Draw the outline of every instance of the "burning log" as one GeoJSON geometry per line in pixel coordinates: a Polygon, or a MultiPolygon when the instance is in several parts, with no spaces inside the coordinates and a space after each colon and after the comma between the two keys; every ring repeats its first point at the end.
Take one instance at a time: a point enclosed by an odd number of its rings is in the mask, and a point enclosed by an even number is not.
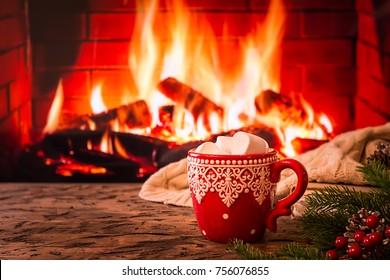
{"type": "Polygon", "coordinates": [[[126,125],[130,128],[140,128],[149,127],[151,124],[151,120],[152,118],[147,104],[144,100],[140,100],[135,102],[115,108],[103,113],[96,115],[91,116],[91,119],[97,123],[102,120],[104,122],[107,116],[112,119],[118,118],[119,123],[122,125],[126,125]]]}
{"type": "MultiPolygon", "coordinates": [[[[316,130],[318,131],[322,131],[321,139],[328,139],[332,138],[331,130],[323,123],[324,119],[321,122],[321,117],[315,113],[313,109],[307,101],[299,94],[292,93],[288,95],[281,93],[277,93],[271,90],[264,91],[255,98],[255,105],[258,117],[266,119],[267,116],[275,120],[276,119],[280,128],[285,129],[291,127],[299,127],[308,132],[316,130]]],[[[301,138],[305,138],[309,136],[300,135],[301,138]]]]}
{"type": "Polygon", "coordinates": [[[274,110],[276,110],[278,115],[282,120],[283,122],[287,122],[291,120],[296,123],[300,123],[306,119],[306,114],[300,96],[295,94],[288,95],[280,93],[277,93],[271,90],[265,90],[258,95],[255,99],[255,106],[258,114],[263,116],[269,114],[274,110]]]}
{"type": "Polygon", "coordinates": [[[80,130],[76,129],[59,131],[47,135],[38,143],[26,147],[18,160],[18,173],[14,178],[22,178],[29,181],[59,181],[63,180],[70,181],[95,181],[128,182],[143,181],[152,174],[157,171],[157,162],[165,152],[169,150],[169,143],[161,140],[146,136],[127,133],[110,132],[109,135],[112,147],[111,151],[105,152],[98,150],[106,134],[100,131],[80,130]]]}
{"type": "Polygon", "coordinates": [[[201,117],[203,118],[203,122],[207,130],[211,131],[210,124],[209,120],[210,120],[211,115],[216,114],[222,120],[224,112],[223,108],[219,106],[199,92],[189,86],[182,83],[174,78],[169,77],[158,84],[157,88],[166,96],[172,100],[192,113],[195,123],[197,123],[197,120],[201,117]]]}
{"type": "Polygon", "coordinates": [[[104,130],[108,128],[110,122],[116,119],[118,120],[120,126],[125,126],[128,128],[141,128],[150,127],[152,118],[147,104],[144,100],[138,100],[138,101],[131,103],[115,108],[109,110],[98,114],[86,115],[79,115],[63,114],[60,120],[57,130],[92,128],[94,122],[96,129],[100,130],[104,130]]]}

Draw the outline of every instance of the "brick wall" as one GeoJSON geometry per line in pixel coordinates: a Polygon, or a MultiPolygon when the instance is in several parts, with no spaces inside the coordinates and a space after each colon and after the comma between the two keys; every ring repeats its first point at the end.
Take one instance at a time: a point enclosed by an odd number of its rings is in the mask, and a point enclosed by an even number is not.
{"type": "MultiPolygon", "coordinates": [[[[128,59],[129,41],[134,28],[136,6],[134,0],[59,0],[55,1],[45,0],[35,0],[30,4],[34,68],[33,73],[33,110],[40,113],[34,115],[34,129],[41,130],[46,121],[46,113],[49,109],[59,77],[63,77],[65,96],[65,109],[76,109],[83,113],[90,112],[89,99],[92,87],[104,77],[105,86],[115,88],[125,87],[130,88],[134,87],[128,68],[128,59]]],[[[352,129],[354,124],[353,105],[356,88],[355,69],[355,40],[357,32],[357,23],[354,0],[284,0],[288,12],[286,33],[283,44],[282,79],[283,91],[291,91],[302,92],[317,111],[322,111],[329,115],[334,123],[336,132],[352,129]]],[[[201,1],[190,0],[186,2],[193,13],[205,13],[216,35],[223,35],[223,21],[228,23],[232,47],[235,37],[247,34],[255,20],[263,18],[267,12],[269,0],[229,0],[201,1]]],[[[161,10],[157,16],[163,29],[165,16],[169,16],[169,11],[161,0],[161,10]]],[[[228,54],[225,63],[226,67],[234,63],[234,56],[228,54]]],[[[119,95],[113,90],[111,96],[112,106],[119,95]]]]}
{"type": "Polygon", "coordinates": [[[355,101],[356,116],[355,121],[357,127],[364,127],[370,125],[378,125],[390,120],[390,2],[383,0],[356,0],[356,6],[359,29],[356,48],[357,56],[357,81],[358,88],[355,101]]]}
{"type": "Polygon", "coordinates": [[[28,38],[26,28],[25,0],[1,0],[0,3],[0,180],[7,178],[11,171],[17,155],[21,148],[30,141],[29,137],[31,128],[31,102],[30,79],[30,66],[28,56],[28,38]]]}
{"type": "MultiPolygon", "coordinates": [[[[128,57],[129,43],[135,26],[136,4],[134,0],[0,0],[0,178],[4,177],[20,147],[29,142],[31,135],[39,135],[46,122],[46,118],[59,78],[63,79],[65,98],[64,109],[85,113],[91,112],[89,101],[92,88],[104,78],[105,87],[112,89],[107,101],[109,106],[115,106],[121,95],[115,88],[134,88],[134,83],[128,69],[128,57]],[[29,23],[30,35],[26,30],[29,23]]],[[[325,112],[331,119],[337,133],[360,127],[378,125],[390,120],[389,68],[390,64],[390,39],[389,0],[284,0],[287,11],[287,27],[282,46],[282,91],[302,92],[317,112],[325,112]]],[[[224,21],[228,25],[229,42],[221,40],[219,50],[225,58],[223,67],[230,67],[235,64],[235,57],[224,46],[237,47],[237,38],[248,33],[254,21],[261,20],[266,14],[270,0],[186,0],[191,12],[204,14],[216,35],[220,37],[224,32],[224,21]]],[[[164,0],[159,0],[160,8],[157,18],[162,30],[170,10],[164,0]]]]}

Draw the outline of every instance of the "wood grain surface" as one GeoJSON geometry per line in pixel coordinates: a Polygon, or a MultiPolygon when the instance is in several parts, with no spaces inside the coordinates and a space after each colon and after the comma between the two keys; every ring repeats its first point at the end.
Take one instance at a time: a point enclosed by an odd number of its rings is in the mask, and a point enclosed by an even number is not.
{"type": "MultiPolygon", "coordinates": [[[[125,259],[240,259],[238,255],[229,251],[226,244],[213,243],[203,238],[199,232],[192,208],[179,207],[146,201],[138,197],[141,184],[51,184],[1,183],[0,191],[0,259],[28,260],[33,259],[45,260],[66,259],[80,260],[85,259],[93,260],[100,259],[106,260],[125,259]]],[[[297,230],[298,221],[287,217],[278,220],[278,231],[274,233],[267,231],[262,241],[253,245],[265,251],[271,252],[292,241],[305,243],[297,230]]]]}

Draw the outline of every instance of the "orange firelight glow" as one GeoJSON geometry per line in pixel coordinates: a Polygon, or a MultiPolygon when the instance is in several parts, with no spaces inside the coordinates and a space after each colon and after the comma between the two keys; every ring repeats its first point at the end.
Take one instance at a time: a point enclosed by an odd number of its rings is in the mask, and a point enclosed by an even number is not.
{"type": "MultiPolygon", "coordinates": [[[[291,143],[296,138],[327,139],[332,131],[332,124],[325,114],[317,114],[309,104],[299,95],[304,119],[283,121],[277,108],[270,108],[267,114],[257,114],[254,99],[267,89],[279,93],[281,88],[280,70],[281,64],[281,43],[283,39],[286,17],[282,0],[272,0],[267,15],[262,21],[256,20],[251,31],[244,37],[240,37],[236,47],[226,52],[235,57],[236,66],[232,68],[223,67],[224,59],[221,55],[221,42],[229,41],[229,36],[215,36],[206,19],[201,14],[188,10],[183,1],[168,1],[168,11],[164,20],[164,26],[160,27],[157,13],[159,0],[137,1],[138,7],[135,29],[130,43],[128,64],[137,92],[129,95],[128,89],[121,89],[127,103],[137,100],[146,100],[152,116],[152,126],[148,128],[133,130],[118,126],[118,122],[112,122],[111,131],[116,131],[148,134],[157,126],[162,126],[159,111],[162,106],[172,105],[174,109],[172,116],[172,131],[160,136],[166,140],[181,143],[196,139],[203,139],[213,134],[258,123],[274,129],[283,146],[282,150],[285,155],[292,156],[295,152],[291,143]],[[200,92],[209,99],[224,109],[222,121],[218,114],[200,115],[196,122],[189,111],[184,108],[182,104],[175,103],[157,90],[156,85],[166,77],[172,77],[200,92]]],[[[60,109],[58,104],[62,104],[63,96],[62,84],[60,82],[44,133],[52,133],[55,129],[60,109]]],[[[92,89],[90,104],[94,115],[108,110],[102,99],[102,82],[92,89]]],[[[102,151],[110,152],[108,142],[101,146],[102,151]]],[[[105,141],[109,138],[105,136],[105,141]]]]}

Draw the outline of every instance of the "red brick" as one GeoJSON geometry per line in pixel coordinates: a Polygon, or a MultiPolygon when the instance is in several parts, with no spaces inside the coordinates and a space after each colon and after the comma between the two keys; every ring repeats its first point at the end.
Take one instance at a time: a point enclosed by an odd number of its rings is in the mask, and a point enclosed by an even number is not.
{"type": "Polygon", "coordinates": [[[30,30],[31,38],[32,42],[41,42],[64,41],[69,41],[82,40],[86,38],[86,14],[64,13],[55,13],[47,12],[45,13],[39,12],[31,15],[31,26],[30,30]]]}
{"type": "Polygon", "coordinates": [[[360,13],[358,16],[358,26],[359,24],[358,32],[358,36],[359,40],[364,41],[367,43],[371,44],[371,45],[379,47],[377,28],[375,19],[373,15],[371,15],[360,13]]]}
{"type": "Polygon", "coordinates": [[[51,99],[37,99],[32,101],[32,108],[33,122],[33,126],[34,128],[42,130],[46,124],[47,120],[48,113],[51,107],[52,101],[51,99]]]}
{"type": "Polygon", "coordinates": [[[373,0],[355,0],[355,2],[356,10],[360,12],[372,13],[374,10],[373,0]]]}
{"type": "Polygon", "coordinates": [[[390,84],[390,54],[382,53],[383,73],[383,81],[388,84],[390,84]]]}
{"type": "Polygon", "coordinates": [[[247,0],[216,0],[212,1],[206,0],[187,0],[187,5],[190,9],[205,10],[229,10],[240,11],[247,10],[247,0]]]}
{"type": "MultiPolygon", "coordinates": [[[[32,0],[34,1],[29,1],[29,9],[32,13],[41,12],[45,12],[47,11],[55,13],[70,13],[81,12],[85,11],[88,7],[88,5],[86,1],[74,0],[58,0],[54,1],[50,0],[32,0]]],[[[131,0],[129,1],[133,1],[135,0],[131,0]]]]}
{"type": "Polygon", "coordinates": [[[18,51],[19,50],[15,49],[4,53],[0,53],[0,86],[10,82],[16,79],[18,75],[19,71],[19,64],[18,51]]]}
{"type": "Polygon", "coordinates": [[[10,84],[10,90],[9,94],[10,102],[10,108],[11,110],[15,110],[30,102],[31,98],[30,82],[30,78],[26,75],[20,77],[15,81],[10,84]]]}
{"type": "Polygon", "coordinates": [[[136,1],[134,0],[127,1],[119,0],[87,0],[87,5],[89,10],[94,11],[135,11],[136,9],[136,1]]]}
{"type": "Polygon", "coordinates": [[[86,71],[75,71],[71,72],[67,72],[62,74],[61,76],[63,84],[64,96],[67,98],[82,98],[88,95],[90,90],[90,73],[86,71]]]}
{"type": "Polygon", "coordinates": [[[10,49],[19,45],[26,42],[27,38],[24,22],[24,18],[20,16],[18,17],[13,17],[0,19],[0,38],[3,38],[0,41],[0,50],[5,50],[10,49]]]}
{"type": "Polygon", "coordinates": [[[2,147],[1,142],[11,145],[18,145],[19,141],[19,115],[17,111],[14,111],[8,115],[6,119],[2,120],[0,127],[0,147],[2,147]]]}
{"type": "MultiPolygon", "coordinates": [[[[281,2],[285,5],[286,9],[291,10],[354,10],[354,0],[314,0],[316,1],[310,0],[282,0],[281,2]]],[[[258,10],[268,10],[270,0],[249,0],[249,5],[251,9],[258,10]]]]}
{"type": "Polygon", "coordinates": [[[386,114],[390,114],[389,106],[390,102],[390,87],[377,80],[372,77],[368,76],[363,72],[359,70],[359,74],[357,96],[377,111],[386,114]]]}
{"type": "Polygon", "coordinates": [[[0,17],[6,16],[19,14],[24,8],[24,0],[3,0],[1,1],[0,2],[0,17]]]}
{"type": "Polygon", "coordinates": [[[229,36],[244,36],[248,34],[252,30],[256,23],[260,23],[264,22],[265,14],[256,14],[254,15],[246,13],[205,13],[205,19],[210,25],[213,31],[216,36],[221,36],[225,33],[229,36]]]}
{"type": "Polygon", "coordinates": [[[91,14],[89,17],[89,34],[90,38],[94,40],[109,39],[130,39],[134,31],[135,19],[135,13],[105,13],[103,14],[91,14]]]}
{"type": "MultiPolygon", "coordinates": [[[[271,28],[276,28],[271,26],[266,27],[264,21],[266,17],[266,13],[205,13],[205,18],[212,28],[213,31],[216,36],[221,36],[225,35],[230,36],[245,36],[249,34],[254,31],[254,27],[258,24],[264,31],[271,28]]],[[[295,38],[299,36],[300,18],[299,14],[295,13],[291,13],[286,15],[284,27],[284,36],[288,38],[295,38]]],[[[272,30],[275,32],[280,30],[272,30]]]]}
{"type": "MultiPolygon", "coordinates": [[[[315,0],[316,1],[310,0],[285,0],[286,4],[286,6],[293,9],[316,10],[353,10],[354,8],[354,0],[315,0]]],[[[256,0],[251,0],[254,1],[256,0]]]]}
{"type": "Polygon", "coordinates": [[[88,114],[92,113],[92,110],[90,104],[90,100],[85,98],[83,99],[65,99],[64,102],[63,107],[63,111],[64,111],[80,114],[88,114]]]}
{"type": "Polygon", "coordinates": [[[129,42],[113,41],[115,42],[97,42],[65,43],[61,44],[57,43],[49,44],[37,44],[35,47],[34,58],[36,69],[40,69],[45,70],[49,68],[54,69],[59,68],[64,69],[81,69],[91,67],[93,68],[118,66],[127,67],[128,62],[129,42]]]}
{"type": "MultiPolygon", "coordinates": [[[[232,11],[230,10],[239,11],[246,11],[248,8],[247,4],[247,0],[215,0],[211,1],[207,0],[187,0],[183,2],[182,8],[189,10],[204,11],[232,11]]],[[[171,10],[180,8],[180,1],[158,0],[158,8],[162,10],[166,10],[170,11],[171,10]],[[172,6],[172,1],[177,6],[172,6]]]]}
{"type": "Polygon", "coordinates": [[[47,96],[54,97],[60,78],[62,82],[64,93],[65,98],[77,98],[84,97],[88,95],[90,90],[90,73],[87,71],[72,71],[68,72],[46,71],[38,72],[34,72],[34,79],[33,96],[38,98],[43,96],[47,96]]]}
{"type": "Polygon", "coordinates": [[[0,124],[0,180],[8,179],[15,165],[17,156],[21,148],[19,130],[19,125],[20,121],[18,112],[16,110],[4,120],[0,124]]]}
{"type": "Polygon", "coordinates": [[[390,83],[390,56],[385,54],[381,52],[376,48],[365,44],[358,40],[357,45],[357,68],[376,78],[387,83],[390,83]]]}
{"type": "Polygon", "coordinates": [[[92,71],[92,89],[99,85],[103,86],[102,87],[102,97],[120,100],[125,96],[131,97],[131,99],[136,100],[138,99],[138,94],[133,79],[131,72],[128,70],[102,70],[98,71],[92,71]]]}
{"type": "Polygon", "coordinates": [[[157,13],[154,19],[154,29],[156,38],[163,39],[172,39],[172,35],[171,30],[178,27],[184,29],[184,36],[191,38],[196,38],[213,35],[220,37],[223,36],[244,36],[251,32],[254,26],[254,24],[264,22],[265,14],[238,13],[220,12],[206,12],[201,14],[194,12],[188,12],[185,17],[186,21],[180,19],[175,23],[176,16],[171,12],[165,12],[163,13],[157,13]],[[190,28],[192,32],[186,32],[190,28]]]}
{"type": "Polygon", "coordinates": [[[338,40],[334,39],[324,40],[285,40],[282,45],[283,58],[283,62],[287,64],[330,64],[336,66],[352,66],[354,63],[354,44],[353,40],[338,40]]]}
{"type": "Polygon", "coordinates": [[[376,1],[370,0],[357,0],[357,9],[359,17],[359,39],[379,48],[380,50],[385,52],[390,53],[390,2],[385,0],[376,1]]]}
{"type": "Polygon", "coordinates": [[[352,97],[348,95],[332,95],[328,93],[312,94],[303,93],[304,97],[312,106],[316,113],[325,113],[328,117],[332,123],[334,131],[337,134],[353,129],[353,110],[352,112],[353,104],[352,97]]]}
{"type": "Polygon", "coordinates": [[[129,48],[129,42],[108,42],[88,43],[82,44],[78,60],[76,64],[81,66],[104,67],[118,66],[122,66],[127,68],[128,64],[129,48]]]}
{"type": "Polygon", "coordinates": [[[330,12],[326,13],[322,12],[307,12],[302,15],[302,36],[306,37],[321,38],[332,37],[330,38],[351,37],[355,37],[357,30],[357,21],[356,16],[354,12],[345,12],[341,11],[336,13],[334,12],[330,12]]]}
{"type": "MultiPolygon", "coordinates": [[[[212,1],[206,0],[188,0],[184,1],[187,8],[193,10],[232,10],[241,11],[247,9],[247,0],[216,0],[212,1]]],[[[133,11],[137,10],[136,1],[132,0],[128,1],[118,0],[88,0],[88,9],[94,11],[133,11]]],[[[157,10],[166,10],[170,8],[169,1],[165,0],[159,0],[157,4],[157,10]]]]}
{"type": "Polygon", "coordinates": [[[287,67],[282,67],[281,76],[281,92],[285,93],[294,92],[302,92],[302,67],[292,66],[285,66],[287,67]]]}
{"type": "Polygon", "coordinates": [[[345,67],[323,66],[307,66],[305,70],[303,91],[305,92],[309,91],[322,92],[339,92],[343,93],[350,92],[350,93],[355,92],[356,88],[356,73],[354,67],[345,67]]]}
{"type": "Polygon", "coordinates": [[[376,126],[384,124],[390,121],[390,117],[388,114],[387,116],[380,113],[376,111],[376,109],[371,107],[365,102],[357,98],[355,100],[355,105],[354,109],[356,113],[355,116],[355,127],[358,128],[362,128],[370,126],[376,126]]]}
{"type": "Polygon", "coordinates": [[[381,31],[379,37],[381,42],[381,49],[387,53],[390,53],[390,20],[388,16],[385,20],[381,21],[380,25],[380,29],[381,31]]]}
{"type": "Polygon", "coordinates": [[[6,87],[1,87],[0,90],[0,127],[1,125],[1,120],[7,116],[9,112],[9,105],[8,96],[8,92],[6,87]]]}

